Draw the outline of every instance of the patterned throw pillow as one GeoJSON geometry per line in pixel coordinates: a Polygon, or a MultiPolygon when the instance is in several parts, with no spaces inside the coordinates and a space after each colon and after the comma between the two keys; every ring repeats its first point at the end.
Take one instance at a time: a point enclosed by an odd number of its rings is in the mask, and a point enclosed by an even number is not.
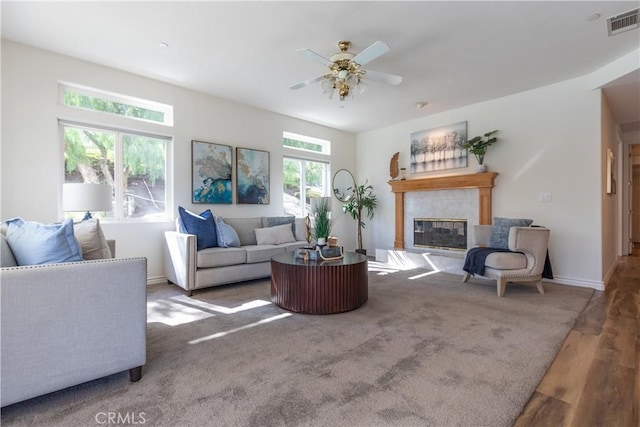
{"type": "Polygon", "coordinates": [[[490,237],[489,246],[493,248],[501,248],[508,249],[509,232],[511,227],[529,227],[534,221],[530,219],[515,219],[494,217],[491,235],[490,237]]]}

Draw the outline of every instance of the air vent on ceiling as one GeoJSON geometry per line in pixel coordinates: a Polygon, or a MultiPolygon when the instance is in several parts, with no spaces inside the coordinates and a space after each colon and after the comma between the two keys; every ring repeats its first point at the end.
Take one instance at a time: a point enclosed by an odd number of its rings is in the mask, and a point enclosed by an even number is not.
{"type": "Polygon", "coordinates": [[[640,24],[638,20],[639,9],[635,9],[619,15],[611,17],[607,19],[608,35],[611,36],[630,30],[639,28],[640,24]]]}

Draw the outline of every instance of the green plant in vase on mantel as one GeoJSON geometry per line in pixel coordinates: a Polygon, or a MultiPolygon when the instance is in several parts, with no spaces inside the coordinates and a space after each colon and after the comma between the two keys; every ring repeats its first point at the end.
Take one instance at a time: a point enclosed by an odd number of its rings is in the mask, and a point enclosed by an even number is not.
{"type": "Polygon", "coordinates": [[[487,148],[499,140],[494,136],[499,130],[495,130],[484,134],[484,137],[480,136],[477,136],[469,140],[462,147],[466,149],[476,157],[478,164],[477,172],[486,172],[487,168],[484,163],[484,159],[486,154],[487,148]]]}

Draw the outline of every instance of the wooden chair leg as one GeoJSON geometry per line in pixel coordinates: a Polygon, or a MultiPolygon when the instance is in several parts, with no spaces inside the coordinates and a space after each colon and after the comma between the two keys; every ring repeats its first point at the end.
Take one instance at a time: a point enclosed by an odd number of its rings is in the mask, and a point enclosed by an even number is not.
{"type": "Polygon", "coordinates": [[[142,366],[140,366],[133,368],[129,369],[130,381],[132,382],[136,382],[140,380],[142,376],[142,366]]]}
{"type": "Polygon", "coordinates": [[[504,297],[506,286],[507,281],[506,278],[498,278],[497,281],[497,293],[498,297],[504,297]]]}
{"type": "Polygon", "coordinates": [[[536,284],[537,289],[540,294],[545,294],[544,287],[543,289],[542,281],[537,281],[536,284]]]}
{"type": "Polygon", "coordinates": [[[470,273],[466,272],[465,273],[463,277],[462,283],[466,282],[470,279],[471,275],[470,273]]]}

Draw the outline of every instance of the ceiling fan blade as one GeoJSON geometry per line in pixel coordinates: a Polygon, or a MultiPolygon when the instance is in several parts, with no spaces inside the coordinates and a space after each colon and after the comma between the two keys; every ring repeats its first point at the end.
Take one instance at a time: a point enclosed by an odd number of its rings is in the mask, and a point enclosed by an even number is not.
{"type": "Polygon", "coordinates": [[[307,48],[301,48],[303,49],[298,49],[296,52],[305,56],[312,60],[320,63],[326,66],[330,66],[332,63],[329,59],[307,48]]]}
{"type": "Polygon", "coordinates": [[[386,83],[392,85],[399,85],[403,80],[402,76],[396,75],[380,72],[368,70],[367,69],[364,79],[386,83]]]}
{"type": "Polygon", "coordinates": [[[351,61],[356,63],[362,66],[370,62],[390,50],[390,47],[385,43],[380,41],[376,41],[371,45],[361,52],[354,57],[351,61]]]}
{"type": "Polygon", "coordinates": [[[290,89],[294,90],[302,88],[318,82],[322,80],[327,76],[325,75],[321,75],[305,81],[300,82],[291,86],[290,85],[290,89]]]}

